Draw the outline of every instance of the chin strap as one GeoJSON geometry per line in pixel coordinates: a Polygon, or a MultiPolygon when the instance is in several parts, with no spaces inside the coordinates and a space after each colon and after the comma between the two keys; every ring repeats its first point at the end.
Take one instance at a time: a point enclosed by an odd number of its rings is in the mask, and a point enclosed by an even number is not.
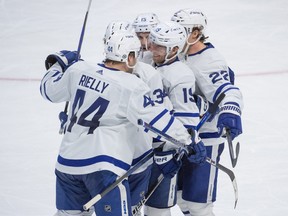
{"type": "Polygon", "coordinates": [[[186,45],[184,52],[183,50],[183,54],[186,55],[187,52],[190,47],[191,46],[195,44],[201,39],[202,35],[201,33],[199,36],[194,42],[190,43],[188,40],[188,37],[186,41],[187,47],[186,45]]]}
{"type": "Polygon", "coordinates": [[[128,62],[128,57],[127,60],[125,62],[128,68],[133,69],[136,67],[137,63],[137,61],[135,65],[131,66],[130,66],[128,62]]]}

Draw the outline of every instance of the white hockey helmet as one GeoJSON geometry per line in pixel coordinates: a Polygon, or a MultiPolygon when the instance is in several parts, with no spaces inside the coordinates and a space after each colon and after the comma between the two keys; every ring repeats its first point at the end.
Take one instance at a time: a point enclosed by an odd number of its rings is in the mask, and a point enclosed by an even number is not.
{"type": "Polygon", "coordinates": [[[134,30],[131,23],[127,21],[124,21],[121,20],[117,21],[113,21],[109,23],[106,29],[106,31],[103,38],[104,44],[105,44],[107,40],[109,40],[110,37],[117,32],[130,32],[134,31],[134,30]]]}
{"type": "Polygon", "coordinates": [[[177,46],[179,48],[177,54],[175,55],[178,55],[182,50],[185,44],[187,38],[187,34],[184,27],[177,23],[173,22],[162,22],[164,23],[160,23],[155,27],[151,30],[149,37],[149,41],[162,46],[166,47],[166,50],[167,56],[172,49],[172,48],[177,46]]]}
{"type": "Polygon", "coordinates": [[[140,49],[140,43],[135,33],[125,32],[118,33],[111,36],[104,46],[104,50],[106,59],[107,59],[120,62],[124,62],[128,63],[128,57],[131,52],[134,52],[136,57],[138,56],[140,49]]]}
{"type": "Polygon", "coordinates": [[[207,19],[203,12],[199,10],[187,9],[182,9],[178,11],[172,16],[171,20],[180,24],[186,29],[187,33],[188,34],[192,33],[193,28],[195,27],[199,28],[202,33],[202,35],[206,36],[205,34],[206,32],[205,31],[207,28],[207,19]]]}
{"type": "Polygon", "coordinates": [[[136,33],[141,32],[150,32],[151,29],[156,26],[159,22],[159,20],[156,14],[152,13],[140,13],[136,18],[133,23],[133,27],[134,27],[136,33]]]}

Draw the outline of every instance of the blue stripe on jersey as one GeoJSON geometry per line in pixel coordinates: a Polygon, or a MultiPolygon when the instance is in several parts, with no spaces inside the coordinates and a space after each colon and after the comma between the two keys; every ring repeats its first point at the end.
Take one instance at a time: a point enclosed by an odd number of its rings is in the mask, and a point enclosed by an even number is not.
{"type": "MultiPolygon", "coordinates": [[[[52,100],[48,97],[46,89],[46,84],[48,80],[48,78],[44,83],[43,85],[44,91],[43,93],[42,84],[40,87],[40,91],[42,95],[46,97],[46,99],[47,99],[52,102],[52,100]]],[[[53,71],[56,72],[50,77],[55,77],[60,74],[60,75],[64,74],[63,73],[57,70],[53,71]]],[[[42,80],[42,82],[49,73],[50,72],[46,73],[42,80]]],[[[59,81],[58,80],[63,76],[60,76],[61,77],[57,79],[53,82],[59,81]]]]}
{"type": "MultiPolygon", "coordinates": [[[[43,91],[44,91],[43,88],[45,83],[47,82],[44,82],[44,84],[42,84],[44,79],[45,79],[45,77],[50,73],[48,72],[47,72],[42,79],[41,82],[40,88],[40,92],[42,96],[46,96],[43,91]]],[[[46,98],[48,99],[47,96],[46,98]]],[[[45,88],[44,87],[44,89],[45,89],[45,88]]],[[[51,101],[51,100],[50,99],[50,101],[51,101]]]]}
{"type": "MultiPolygon", "coordinates": [[[[168,132],[167,131],[170,127],[174,121],[174,119],[175,119],[172,115],[167,125],[162,131],[164,133],[168,132]]],[[[161,139],[161,136],[157,136],[156,139],[161,139]]]]}
{"type": "Polygon", "coordinates": [[[240,107],[238,103],[234,102],[226,102],[225,105],[228,104],[229,106],[229,104],[238,106],[239,107],[240,107]]]}
{"type": "MultiPolygon", "coordinates": [[[[154,122],[156,122],[168,112],[167,108],[166,110],[165,108],[163,111],[152,120],[151,120],[149,124],[152,125],[156,123],[154,122]]],[[[146,132],[148,132],[148,129],[143,130],[146,132]]]]}
{"type": "Polygon", "coordinates": [[[180,112],[176,112],[172,115],[175,117],[199,117],[199,113],[188,113],[180,112]]]}
{"type": "Polygon", "coordinates": [[[50,77],[54,77],[61,73],[63,74],[63,73],[59,71],[54,71],[57,72],[50,77]]]}
{"type": "Polygon", "coordinates": [[[199,134],[200,138],[204,139],[213,138],[219,138],[220,136],[221,135],[217,132],[215,132],[211,133],[213,132],[209,133],[208,132],[206,133],[201,133],[199,134]]]}
{"type": "Polygon", "coordinates": [[[216,91],[213,98],[213,103],[214,103],[220,93],[222,93],[222,92],[223,88],[229,85],[230,85],[232,86],[228,88],[224,91],[223,92],[224,93],[230,90],[234,89],[238,90],[240,89],[234,86],[230,83],[226,83],[222,85],[216,90],[216,91]]]}
{"type": "Polygon", "coordinates": [[[146,152],[137,158],[134,158],[132,162],[132,166],[133,166],[141,160],[152,151],[153,151],[151,148],[150,150],[146,152]]]}
{"type": "Polygon", "coordinates": [[[64,158],[59,155],[58,156],[58,160],[57,158],[58,163],[65,166],[78,167],[88,166],[96,163],[103,162],[107,162],[112,164],[120,168],[125,170],[129,170],[130,169],[130,165],[122,161],[112,157],[105,155],[100,155],[92,158],[84,159],[68,159],[64,158]]]}
{"type": "Polygon", "coordinates": [[[195,125],[184,125],[184,127],[189,129],[190,128],[194,129],[195,131],[196,127],[195,125]]]}
{"type": "Polygon", "coordinates": [[[231,85],[231,83],[227,83],[229,82],[225,83],[219,87],[216,91],[214,95],[212,103],[213,102],[214,103],[218,96],[222,91],[222,89],[228,85],[231,85]]]}
{"type": "Polygon", "coordinates": [[[106,67],[105,64],[98,64],[98,66],[103,67],[109,70],[116,71],[121,71],[119,69],[111,68],[110,67],[106,67]]]}
{"type": "Polygon", "coordinates": [[[237,90],[241,90],[239,88],[235,87],[231,87],[222,92],[224,93],[230,90],[236,89],[237,90]]]}
{"type": "Polygon", "coordinates": [[[46,90],[46,82],[49,80],[46,80],[43,85],[44,89],[44,95],[46,98],[47,99],[52,102],[52,101],[48,96],[46,90]]]}

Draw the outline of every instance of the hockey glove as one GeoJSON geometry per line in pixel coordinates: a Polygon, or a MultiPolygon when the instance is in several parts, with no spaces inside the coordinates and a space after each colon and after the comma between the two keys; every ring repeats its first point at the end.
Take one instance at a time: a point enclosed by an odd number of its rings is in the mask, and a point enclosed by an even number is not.
{"type": "Polygon", "coordinates": [[[63,111],[59,113],[59,116],[58,116],[61,123],[61,126],[60,126],[63,131],[65,127],[68,119],[68,117],[67,113],[66,113],[63,111]]]}
{"type": "Polygon", "coordinates": [[[191,134],[192,142],[188,147],[188,153],[187,157],[188,159],[191,163],[195,163],[201,165],[202,165],[205,163],[207,154],[206,153],[206,148],[204,145],[204,144],[199,137],[197,131],[193,130],[195,129],[190,129],[187,131],[191,134]]]}
{"type": "Polygon", "coordinates": [[[176,152],[176,150],[164,151],[160,151],[156,149],[155,151],[154,149],[154,160],[157,165],[161,171],[164,176],[164,177],[171,178],[177,173],[180,168],[182,164],[181,160],[178,161],[175,156],[176,152]]]}
{"type": "Polygon", "coordinates": [[[203,97],[199,95],[194,95],[194,99],[197,106],[199,110],[199,114],[200,118],[208,111],[209,107],[209,102],[203,97]]]}
{"type": "Polygon", "coordinates": [[[240,134],[242,133],[241,113],[241,111],[239,107],[236,103],[226,103],[225,105],[220,108],[219,116],[217,124],[218,130],[220,134],[223,134],[225,128],[230,130],[232,140],[240,134]]]}
{"type": "Polygon", "coordinates": [[[64,50],[60,51],[55,53],[56,54],[51,54],[46,58],[45,63],[46,70],[47,70],[53,65],[57,62],[58,62],[61,67],[63,71],[64,72],[65,72],[67,68],[77,61],[78,61],[78,58],[80,58],[80,54],[78,57],[77,51],[73,51],[64,50]]]}

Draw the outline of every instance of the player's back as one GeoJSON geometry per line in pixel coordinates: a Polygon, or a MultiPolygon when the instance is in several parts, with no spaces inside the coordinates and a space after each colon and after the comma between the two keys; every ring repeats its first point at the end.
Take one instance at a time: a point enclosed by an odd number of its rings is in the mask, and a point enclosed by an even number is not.
{"type": "MultiPolygon", "coordinates": [[[[67,90],[62,92],[57,98],[58,102],[65,101],[70,101],[69,115],[65,134],[61,146],[58,160],[56,168],[63,172],[73,174],[80,174],[89,173],[103,169],[108,169],[120,175],[125,171],[129,169],[133,158],[133,147],[127,143],[129,130],[136,127],[130,121],[134,113],[128,112],[129,107],[131,103],[143,103],[141,97],[141,102],[137,101],[138,95],[150,91],[146,84],[134,75],[120,71],[106,68],[104,65],[91,66],[84,62],[79,62],[68,68],[68,69],[59,81],[57,81],[59,88],[66,86],[67,90]]],[[[53,89],[57,88],[55,85],[53,89]]]]}

